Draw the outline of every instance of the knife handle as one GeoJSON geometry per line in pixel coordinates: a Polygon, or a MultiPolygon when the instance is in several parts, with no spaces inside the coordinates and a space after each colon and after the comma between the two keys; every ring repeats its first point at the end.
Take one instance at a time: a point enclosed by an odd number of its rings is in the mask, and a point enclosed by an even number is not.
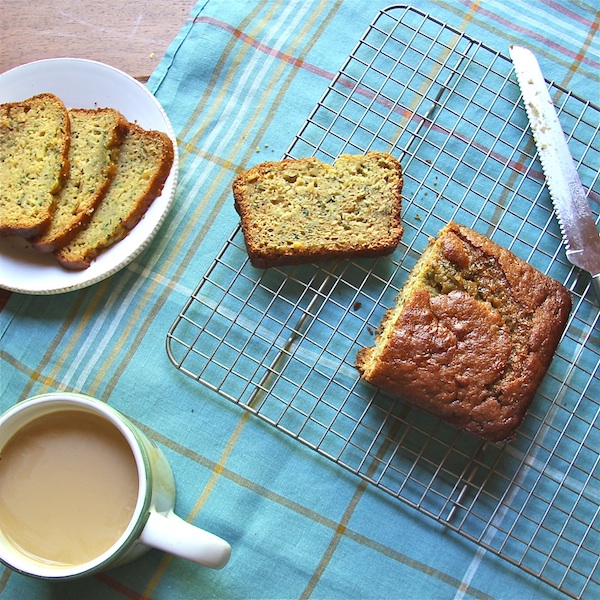
{"type": "Polygon", "coordinates": [[[596,295],[597,300],[600,305],[600,272],[592,277],[592,287],[594,288],[596,295]]]}

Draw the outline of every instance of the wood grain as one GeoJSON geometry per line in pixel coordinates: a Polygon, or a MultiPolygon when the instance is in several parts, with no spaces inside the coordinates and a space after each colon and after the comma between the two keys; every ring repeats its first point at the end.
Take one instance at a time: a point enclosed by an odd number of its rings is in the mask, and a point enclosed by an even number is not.
{"type": "Polygon", "coordinates": [[[124,71],[139,80],[145,81],[153,71],[171,42],[185,23],[194,5],[194,0],[139,0],[135,2],[124,2],[120,0],[104,0],[100,3],[87,0],[53,0],[49,2],[34,2],[30,0],[0,0],[0,73],[25,63],[46,58],[65,57],[85,58],[101,61],[124,71]]]}

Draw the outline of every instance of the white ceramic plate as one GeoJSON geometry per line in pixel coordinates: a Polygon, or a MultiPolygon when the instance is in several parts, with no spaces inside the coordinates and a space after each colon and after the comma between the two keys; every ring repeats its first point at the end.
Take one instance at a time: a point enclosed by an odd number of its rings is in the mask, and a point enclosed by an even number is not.
{"type": "Polygon", "coordinates": [[[68,108],[88,108],[109,107],[116,108],[129,120],[145,128],[166,132],[173,141],[175,153],[173,166],[162,193],[152,204],[145,216],[125,238],[101,254],[87,269],[80,271],[69,271],[60,266],[52,255],[45,255],[31,248],[25,240],[15,237],[0,238],[0,287],[13,291],[31,294],[53,294],[80,289],[101,281],[124,267],[144,250],[156,234],[172,203],[178,175],[178,155],[175,135],[167,116],[155,97],[138,81],[121,71],[101,63],[82,59],[61,58],[32,62],[0,74],[0,103],[19,101],[40,93],[49,92],[59,97],[68,108]]]}

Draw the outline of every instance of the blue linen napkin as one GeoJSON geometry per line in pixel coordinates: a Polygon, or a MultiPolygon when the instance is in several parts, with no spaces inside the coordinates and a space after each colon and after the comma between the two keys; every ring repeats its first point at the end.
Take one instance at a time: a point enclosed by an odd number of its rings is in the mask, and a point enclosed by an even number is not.
{"type": "MultiPolygon", "coordinates": [[[[563,594],[356,478],[173,368],[165,354],[165,336],[171,324],[238,222],[231,196],[231,181],[237,172],[261,161],[280,159],[327,86],[378,11],[388,3],[362,0],[323,2],[319,0],[244,2],[209,0],[198,3],[148,83],[167,112],[177,136],[180,153],[180,177],[174,207],[153,243],[136,261],[109,279],[84,290],[53,297],[13,295],[0,315],[2,410],[29,396],[55,390],[80,391],[105,400],[128,415],[162,446],[173,467],[178,487],[177,513],[227,539],[233,546],[232,560],[223,571],[214,572],[154,551],[134,563],[82,581],[54,585],[5,572],[0,573],[0,592],[4,598],[249,598],[561,598],[563,594]]],[[[597,102],[600,44],[595,26],[597,16],[590,7],[537,0],[525,2],[437,1],[419,2],[419,9],[506,54],[510,42],[529,46],[538,57],[547,78],[597,102]]]]}

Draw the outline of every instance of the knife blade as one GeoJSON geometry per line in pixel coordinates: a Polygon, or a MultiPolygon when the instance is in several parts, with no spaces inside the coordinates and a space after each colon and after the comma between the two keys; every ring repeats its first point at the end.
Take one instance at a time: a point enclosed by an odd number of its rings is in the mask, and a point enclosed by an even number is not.
{"type": "Polygon", "coordinates": [[[554,105],[549,93],[547,85],[536,58],[530,50],[519,46],[511,45],[509,49],[533,136],[548,188],[562,234],[568,260],[577,267],[589,272],[592,276],[592,286],[600,303],[600,236],[554,105]]]}

